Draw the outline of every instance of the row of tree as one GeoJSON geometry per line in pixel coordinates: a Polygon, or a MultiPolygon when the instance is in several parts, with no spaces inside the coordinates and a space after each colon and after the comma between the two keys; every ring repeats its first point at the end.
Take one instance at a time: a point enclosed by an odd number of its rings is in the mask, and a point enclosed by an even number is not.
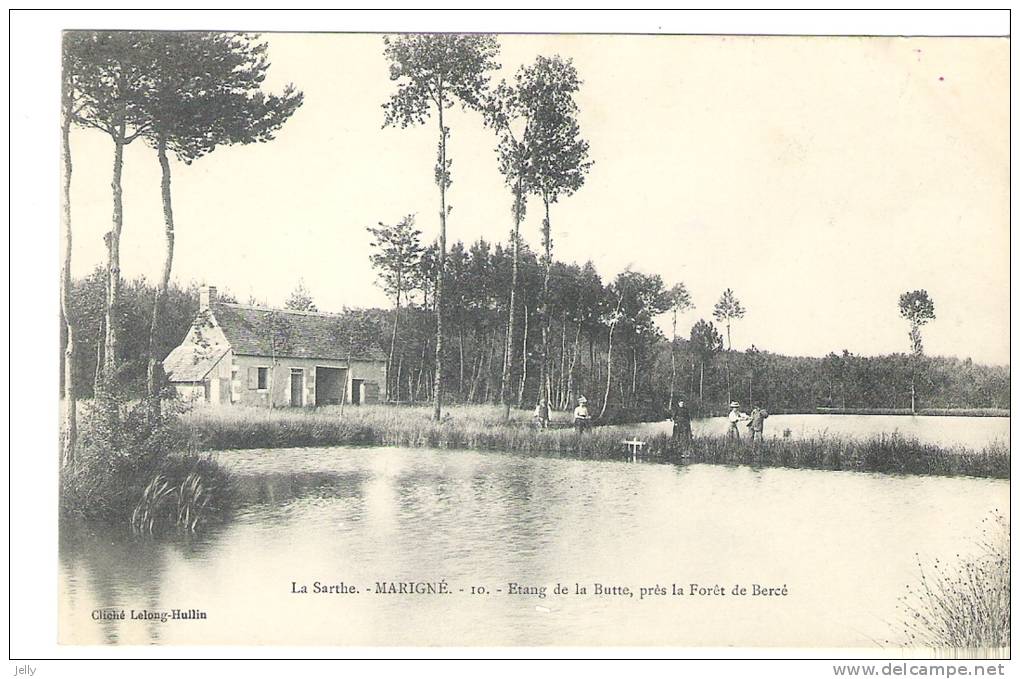
{"type": "MultiPolygon", "coordinates": [[[[118,312],[122,290],[120,244],[125,221],[122,188],[125,147],[140,139],[152,148],[161,171],[161,193],[165,240],[162,271],[153,293],[146,360],[148,397],[152,415],[158,413],[162,385],[160,337],[173,261],[175,230],[172,202],[170,157],[187,165],[225,145],[267,142],[302,103],[302,94],[289,85],[278,95],[261,91],[269,64],[265,44],[251,34],[138,31],[69,31],[64,34],[62,54],[63,256],[61,278],[61,316],[66,345],[62,372],[76,375],[76,328],[71,310],[72,283],[70,274],[72,257],[71,188],[73,166],[70,133],[73,126],[101,131],[110,137],[113,149],[111,180],[112,202],[111,226],[104,236],[107,257],[102,311],[104,337],[92,388],[100,395],[114,382],[123,362],[118,312]]],[[[62,461],[72,460],[76,441],[76,379],[64,379],[64,429],[62,439],[62,461]]]]}
{"type": "MultiPolygon", "coordinates": [[[[1002,386],[1008,387],[1008,369],[972,369],[954,359],[926,359],[919,328],[934,318],[934,304],[924,289],[902,295],[900,313],[909,322],[910,354],[863,360],[847,352],[822,359],[785,359],[753,347],[743,353],[732,350],[732,324],[746,314],[733,289],[726,289],[712,308],[712,317],[725,329],[726,343],[713,322],[698,319],[685,340],[677,332],[679,317],[695,307],[683,282],[667,288],[660,277],[627,270],[606,284],[590,262],[582,266],[548,260],[548,265],[521,240],[516,253],[502,245],[479,240],[468,246],[458,241],[448,254],[447,291],[450,307],[443,315],[456,366],[443,374],[459,400],[506,403],[507,392],[518,406],[546,397],[554,407],[568,408],[581,393],[598,403],[603,417],[612,404],[625,409],[671,408],[680,392],[697,402],[717,405],[737,397],[778,399],[771,407],[799,411],[822,405],[849,407],[902,407],[905,393],[913,411],[918,400],[917,383],[923,383],[920,397],[928,407],[960,407],[964,404],[1004,404],[1002,386]],[[795,365],[806,371],[805,376],[771,380],[776,365],[795,365]],[[663,313],[672,315],[672,337],[664,338],[655,320],[663,313]],[[498,356],[519,356],[518,369],[508,372],[498,356]],[[668,347],[668,374],[664,377],[658,364],[664,347],[668,347]],[[509,318],[522,317],[523,329],[512,332],[509,318]],[[834,378],[832,365],[838,361],[841,378],[834,378]],[[953,378],[953,365],[966,374],[953,378]],[[518,261],[516,286],[513,261],[518,261]],[[551,280],[555,294],[547,294],[551,280]]],[[[431,396],[436,366],[427,359],[434,325],[427,314],[435,312],[436,245],[425,246],[410,214],[398,223],[370,228],[379,283],[395,300],[388,341],[390,395],[393,400],[420,400],[431,396]],[[413,305],[404,312],[411,320],[398,335],[402,301],[413,305]]]]}
{"type": "MultiPolygon", "coordinates": [[[[445,340],[452,356],[442,369],[449,400],[471,403],[501,403],[503,392],[510,392],[512,404],[531,407],[550,383],[552,407],[571,408],[583,394],[607,417],[658,416],[673,399],[684,398],[700,413],[721,412],[730,399],[765,405],[771,411],[811,411],[820,406],[855,408],[907,408],[913,396],[926,408],[1009,407],[1010,368],[911,353],[872,357],[857,356],[845,350],[822,358],[786,356],[752,347],[746,351],[726,350],[723,328],[708,320],[697,320],[687,337],[665,336],[653,320],[662,311],[669,319],[681,317],[693,304],[683,287],[666,288],[657,276],[626,271],[606,284],[591,263],[579,265],[553,261],[551,273],[548,374],[541,375],[542,324],[537,321],[545,274],[540,257],[523,243],[520,254],[518,308],[521,323],[510,347],[518,360],[505,386],[500,358],[507,350],[507,326],[512,252],[503,245],[480,240],[468,245],[457,242],[450,248],[447,284],[450,306],[444,317],[445,340]]],[[[375,343],[391,356],[389,396],[406,403],[432,400],[435,381],[435,247],[423,247],[416,266],[404,271],[399,320],[396,309],[348,310],[341,315],[339,333],[375,343]]],[[[126,281],[115,316],[121,340],[122,359],[117,377],[124,389],[138,397],[145,396],[149,338],[147,321],[151,316],[155,285],[142,281],[126,281]]],[[[105,269],[74,283],[71,296],[71,321],[77,332],[75,384],[77,392],[90,395],[102,353],[105,269]]],[[[157,337],[157,351],[164,356],[185,337],[198,306],[198,285],[183,289],[171,284],[157,337]]],[[[312,293],[300,283],[287,301],[288,309],[315,310],[312,293]]],[[[229,293],[220,291],[220,298],[232,302],[229,293]]]]}

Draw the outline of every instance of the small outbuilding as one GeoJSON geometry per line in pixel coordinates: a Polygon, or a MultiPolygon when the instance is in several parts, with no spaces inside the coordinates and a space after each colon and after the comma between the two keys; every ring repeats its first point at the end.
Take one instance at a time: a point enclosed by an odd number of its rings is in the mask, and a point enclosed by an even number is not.
{"type": "Polygon", "coordinates": [[[181,399],[219,404],[234,404],[305,407],[346,403],[351,404],[374,403],[386,399],[386,356],[377,346],[361,343],[348,332],[340,315],[276,309],[219,302],[214,287],[203,287],[200,292],[199,312],[186,337],[163,361],[163,371],[181,399]]]}

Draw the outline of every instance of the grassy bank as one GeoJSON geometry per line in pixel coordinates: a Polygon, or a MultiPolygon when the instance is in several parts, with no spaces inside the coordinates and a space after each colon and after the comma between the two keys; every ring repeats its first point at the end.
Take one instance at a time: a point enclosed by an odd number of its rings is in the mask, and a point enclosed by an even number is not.
{"type": "MultiPolygon", "coordinates": [[[[337,408],[309,410],[238,408],[196,408],[178,421],[193,448],[205,450],[333,446],[338,445],[373,445],[488,450],[530,454],[556,454],[591,459],[628,459],[623,440],[628,437],[626,427],[597,427],[580,437],[569,426],[569,414],[557,412],[551,430],[537,430],[531,426],[529,413],[517,410],[509,423],[503,421],[500,409],[488,406],[461,406],[452,408],[442,423],[431,421],[428,409],[368,406],[347,409],[341,419],[337,408]]],[[[682,456],[672,448],[668,435],[646,437],[646,453],[668,462],[726,464],[937,475],[965,475],[1008,479],[1010,451],[1006,445],[998,444],[976,451],[961,447],[942,447],[895,435],[860,439],[824,436],[801,439],[770,438],[752,448],[745,442],[732,442],[721,436],[696,437],[692,449],[682,456]]]]}
{"type": "Polygon", "coordinates": [[[686,461],[716,464],[746,464],[754,466],[863,471],[900,474],[1010,478],[1010,450],[1006,445],[995,443],[976,451],[960,446],[944,447],[897,435],[878,436],[862,439],[823,435],[801,439],[770,438],[754,447],[744,443],[731,442],[723,437],[697,437],[686,461]]]}

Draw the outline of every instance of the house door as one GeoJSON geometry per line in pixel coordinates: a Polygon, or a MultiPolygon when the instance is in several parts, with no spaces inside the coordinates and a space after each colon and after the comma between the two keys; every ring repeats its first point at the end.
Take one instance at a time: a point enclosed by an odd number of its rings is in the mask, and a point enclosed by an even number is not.
{"type": "Polygon", "coordinates": [[[303,369],[291,368],[290,398],[290,405],[294,407],[301,407],[304,403],[303,395],[304,391],[304,373],[303,369]]]}
{"type": "Polygon", "coordinates": [[[362,388],[363,380],[359,379],[352,379],[351,384],[352,384],[351,403],[355,405],[360,405],[362,401],[362,388]]]}

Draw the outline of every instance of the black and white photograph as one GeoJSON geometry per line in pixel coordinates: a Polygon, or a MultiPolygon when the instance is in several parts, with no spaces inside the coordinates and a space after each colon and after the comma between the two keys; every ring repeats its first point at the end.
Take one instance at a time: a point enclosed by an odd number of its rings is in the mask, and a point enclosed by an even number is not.
{"type": "Polygon", "coordinates": [[[257,20],[201,30],[60,27],[60,69],[45,86],[59,93],[59,201],[59,223],[34,225],[59,235],[59,256],[37,264],[59,284],[59,326],[50,320],[59,379],[45,408],[60,409],[59,431],[39,432],[36,456],[52,455],[58,488],[55,641],[64,649],[206,646],[751,649],[887,658],[1010,658],[1010,43],[1006,35],[842,35],[436,30],[248,30],[257,20]]]}

